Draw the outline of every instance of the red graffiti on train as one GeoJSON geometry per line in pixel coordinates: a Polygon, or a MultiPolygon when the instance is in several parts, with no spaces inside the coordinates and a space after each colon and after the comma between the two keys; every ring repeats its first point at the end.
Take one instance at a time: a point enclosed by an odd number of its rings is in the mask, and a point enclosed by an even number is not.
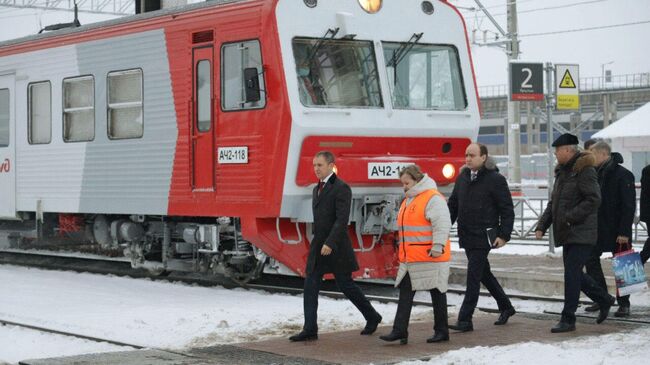
{"type": "Polygon", "coordinates": [[[10,172],[11,164],[10,160],[6,158],[0,166],[0,173],[6,173],[10,172]]]}

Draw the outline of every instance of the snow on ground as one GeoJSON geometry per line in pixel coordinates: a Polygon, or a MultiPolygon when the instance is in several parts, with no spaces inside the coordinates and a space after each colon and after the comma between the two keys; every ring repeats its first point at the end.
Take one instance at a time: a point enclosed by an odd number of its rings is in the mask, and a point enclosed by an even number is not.
{"type": "MultiPolygon", "coordinates": [[[[492,249],[490,254],[526,255],[554,255],[561,258],[562,251],[562,247],[556,247],[553,254],[549,253],[549,249],[548,242],[540,241],[529,241],[522,241],[518,242],[510,242],[498,249],[492,249]]],[[[451,243],[452,251],[457,252],[464,256],[464,250],[460,248],[457,239],[452,238],[451,243]]]]}
{"type": "MultiPolygon", "coordinates": [[[[0,265],[0,318],[7,320],[149,347],[177,349],[256,340],[293,334],[301,329],[303,321],[302,297],[238,289],[230,290],[219,287],[201,287],[184,284],[71,272],[51,271],[4,265],[0,265]]],[[[349,301],[321,298],[319,308],[319,331],[324,332],[362,328],[366,321],[349,301]]],[[[25,333],[10,352],[5,345],[0,346],[0,362],[15,362],[23,359],[56,356],[58,352],[51,352],[44,346],[33,346],[28,337],[33,335],[25,333]]],[[[391,323],[395,312],[396,305],[373,303],[385,319],[383,323],[391,323]]],[[[430,307],[414,307],[413,319],[420,319],[429,314],[430,307]]],[[[91,347],[87,350],[80,344],[79,353],[105,350],[105,346],[91,347]]],[[[0,334],[0,344],[13,335],[5,328],[0,334]]]]}
{"type": "Polygon", "coordinates": [[[11,363],[15,363],[28,358],[34,358],[68,356],[91,353],[134,350],[129,347],[121,347],[105,343],[99,343],[61,335],[50,334],[24,328],[7,325],[0,327],[0,365],[4,361],[11,363]]]}
{"type": "Polygon", "coordinates": [[[648,340],[650,336],[650,328],[642,328],[626,333],[618,333],[594,337],[583,338],[555,343],[526,342],[507,346],[462,348],[439,355],[428,361],[411,361],[399,363],[402,365],[425,365],[460,364],[466,365],[481,364],[509,364],[544,365],[552,364],[595,365],[642,364],[647,362],[650,355],[650,349],[648,340]]]}
{"type": "MultiPolygon", "coordinates": [[[[260,340],[276,337],[285,337],[300,330],[303,321],[302,296],[268,293],[261,291],[194,286],[186,284],[61,271],[50,271],[0,264],[0,318],[7,320],[149,347],[175,349],[260,340]]],[[[14,363],[24,359],[121,350],[125,348],[9,326],[0,327],[0,362],[14,363]]],[[[564,353],[569,360],[574,355],[566,345],[524,344],[490,349],[482,348],[451,352],[441,358],[444,363],[464,363],[473,356],[479,359],[499,359],[506,363],[511,358],[529,357],[529,353],[552,352],[545,346],[556,346],[555,352],[564,353]],[[465,353],[475,354],[458,360],[465,353]],[[493,352],[494,356],[483,355],[493,352]]],[[[319,308],[319,326],[321,332],[360,329],[365,323],[364,319],[349,301],[321,298],[319,308]]],[[[513,306],[523,312],[560,311],[563,304],[513,299],[513,306]]],[[[373,303],[384,318],[383,324],[391,324],[397,307],[393,304],[373,303]]],[[[613,337],[603,337],[592,340],[592,344],[606,341],[615,342],[608,351],[621,351],[631,343],[613,337]]],[[[419,306],[413,309],[412,320],[432,321],[431,307],[419,306]]],[[[450,322],[454,321],[463,296],[449,293],[448,302],[456,307],[449,307],[450,322]]],[[[635,305],[650,305],[650,292],[632,295],[633,310],[635,305]]],[[[497,308],[494,298],[480,297],[478,307],[497,308]]],[[[418,292],[415,299],[429,301],[428,293],[418,292]]],[[[579,353],[588,349],[587,345],[576,345],[579,353]]],[[[649,333],[639,333],[647,340],[649,333]]]]}

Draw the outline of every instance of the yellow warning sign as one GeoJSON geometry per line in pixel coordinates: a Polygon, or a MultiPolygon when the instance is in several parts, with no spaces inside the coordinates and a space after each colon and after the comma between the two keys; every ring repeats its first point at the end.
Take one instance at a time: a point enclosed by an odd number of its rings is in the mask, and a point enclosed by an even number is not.
{"type": "Polygon", "coordinates": [[[558,110],[579,110],[580,106],[579,66],[574,64],[555,64],[555,80],[556,106],[558,110]]]}
{"type": "Polygon", "coordinates": [[[576,88],[576,85],[568,69],[567,69],[564,74],[559,86],[561,88],[576,88]]]}
{"type": "Polygon", "coordinates": [[[578,95],[558,95],[557,98],[557,109],[560,110],[574,110],[579,109],[580,104],[580,100],[578,95]]]}

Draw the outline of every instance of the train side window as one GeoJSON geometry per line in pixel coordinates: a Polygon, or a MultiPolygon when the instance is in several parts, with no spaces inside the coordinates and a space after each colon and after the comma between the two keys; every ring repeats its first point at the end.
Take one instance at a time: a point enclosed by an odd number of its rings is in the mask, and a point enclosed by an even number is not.
{"type": "Polygon", "coordinates": [[[108,135],[110,139],[117,139],[140,138],[143,136],[143,74],[141,69],[133,69],[129,70],[109,72],[107,76],[108,100],[107,106],[108,110],[108,135]]]}
{"type": "Polygon", "coordinates": [[[10,119],[9,111],[10,103],[10,98],[9,89],[0,89],[0,147],[8,147],[10,140],[10,127],[9,123],[10,119]]]}
{"type": "Polygon", "coordinates": [[[200,60],[197,65],[196,85],[197,89],[197,116],[198,130],[201,132],[205,132],[210,130],[212,123],[211,119],[212,115],[211,111],[212,107],[212,100],[211,69],[210,60],[200,60]]]}
{"type": "Polygon", "coordinates": [[[47,144],[51,142],[51,84],[48,80],[43,82],[31,83],[28,86],[28,140],[30,144],[47,144]]]}
{"type": "Polygon", "coordinates": [[[222,107],[224,111],[229,111],[264,108],[266,104],[265,82],[263,72],[263,67],[260,44],[258,40],[253,40],[224,44],[221,51],[222,95],[222,107]],[[257,73],[259,89],[262,95],[258,101],[246,102],[246,78],[244,75],[246,69],[256,69],[257,73]]]}
{"type": "Polygon", "coordinates": [[[63,140],[66,142],[93,141],[95,134],[95,109],[94,76],[80,76],[82,77],[69,78],[63,80],[63,140]]]}

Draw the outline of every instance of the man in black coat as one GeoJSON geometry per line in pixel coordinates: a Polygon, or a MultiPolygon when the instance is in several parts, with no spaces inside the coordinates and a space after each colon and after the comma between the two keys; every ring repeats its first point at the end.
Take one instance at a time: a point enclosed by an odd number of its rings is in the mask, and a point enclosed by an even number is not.
{"type": "MultiPolygon", "coordinates": [[[[598,141],[588,149],[593,153],[596,160],[598,178],[601,194],[601,202],[598,212],[598,233],[597,244],[593,249],[586,263],[586,272],[602,287],[607,291],[607,286],[601,265],[600,258],[603,252],[617,253],[631,248],[632,227],[636,208],[636,199],[634,181],[634,175],[622,165],[623,159],[619,153],[612,153],[609,144],[604,141],[598,141]]],[[[617,297],[619,307],[615,314],[618,318],[629,316],[630,308],[629,296],[617,297]]],[[[594,312],[600,309],[597,303],[585,309],[590,312],[594,312]]]]}
{"type": "Polygon", "coordinates": [[[374,333],[382,318],[365,296],[358,285],[352,279],[351,273],[359,269],[348,233],[348,225],[350,213],[352,193],[350,187],[333,172],[335,159],[333,154],[327,150],[317,153],[313,161],[314,170],[319,182],[313,191],[313,200],[312,204],[314,223],[313,230],[314,236],[311,242],[306,267],[306,276],[304,284],[304,313],[305,319],[303,330],[299,333],[290,337],[290,341],[303,341],[316,340],[318,331],[317,322],[318,295],[324,274],[333,273],[338,287],[351,302],[360,310],[367,322],[361,334],[368,335],[374,333]]]}
{"type": "MultiPolygon", "coordinates": [[[[650,164],[642,170],[640,202],[640,220],[646,223],[646,227],[650,227],[650,164]]],[[[650,257],[650,237],[648,237],[640,254],[642,262],[645,264],[650,257]]]]}
{"type": "Polygon", "coordinates": [[[500,284],[491,272],[488,257],[491,248],[500,248],[510,239],[514,221],[514,212],[512,199],[506,179],[500,174],[492,159],[488,159],[488,151],[484,145],[473,143],[466,148],[466,167],[462,169],[457,179],[451,196],[448,201],[452,224],[457,220],[459,244],[465,251],[468,260],[466,293],[458,315],[458,322],[448,328],[465,332],[473,330],[472,316],[478,301],[481,282],[485,286],[497,302],[501,314],[495,325],[507,324],[508,318],[515,314],[515,310],[500,284]]]}
{"type": "Polygon", "coordinates": [[[558,164],[555,170],[555,182],[550,200],[536,227],[536,238],[540,240],[552,223],[555,240],[555,246],[563,246],[564,282],[564,306],[561,319],[557,325],[550,330],[554,333],[575,331],[576,313],[581,289],[589,298],[600,305],[600,312],[596,323],[600,323],[606,319],[615,300],[587,274],[582,271],[588,258],[596,243],[598,235],[598,208],[600,204],[600,189],[595,168],[595,158],[591,152],[580,152],[578,148],[578,140],[576,136],[566,133],[557,138],[553,143],[558,164]]]}

